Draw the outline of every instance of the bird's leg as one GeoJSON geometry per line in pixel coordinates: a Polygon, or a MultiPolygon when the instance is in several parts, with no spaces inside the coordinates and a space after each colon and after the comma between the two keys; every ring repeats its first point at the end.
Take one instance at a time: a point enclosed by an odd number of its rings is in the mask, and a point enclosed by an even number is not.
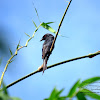
{"type": "Polygon", "coordinates": [[[43,63],[39,68],[38,66],[38,71],[41,71],[43,68],[43,63]]]}

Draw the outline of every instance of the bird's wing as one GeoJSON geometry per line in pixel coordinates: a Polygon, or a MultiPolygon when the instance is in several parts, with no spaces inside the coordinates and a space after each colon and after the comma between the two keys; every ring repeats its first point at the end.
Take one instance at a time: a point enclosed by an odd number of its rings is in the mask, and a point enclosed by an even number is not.
{"type": "Polygon", "coordinates": [[[51,45],[52,45],[52,41],[50,42],[49,42],[43,45],[42,52],[42,58],[43,60],[50,51],[51,45]]]}
{"type": "Polygon", "coordinates": [[[42,52],[42,59],[44,59],[45,55],[45,51],[46,47],[47,46],[43,45],[42,52]]]}

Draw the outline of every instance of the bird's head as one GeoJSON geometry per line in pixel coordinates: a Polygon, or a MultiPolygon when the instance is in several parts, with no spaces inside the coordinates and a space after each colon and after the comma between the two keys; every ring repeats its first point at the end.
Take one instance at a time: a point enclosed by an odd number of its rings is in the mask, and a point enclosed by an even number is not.
{"type": "Polygon", "coordinates": [[[54,39],[54,36],[51,34],[48,33],[44,35],[40,41],[46,40],[50,38],[54,39]]]}

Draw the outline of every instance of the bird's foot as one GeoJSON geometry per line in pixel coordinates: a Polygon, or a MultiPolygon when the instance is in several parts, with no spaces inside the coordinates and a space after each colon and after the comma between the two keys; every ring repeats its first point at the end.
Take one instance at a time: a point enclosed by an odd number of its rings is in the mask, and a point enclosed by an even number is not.
{"type": "Polygon", "coordinates": [[[43,63],[39,68],[38,66],[38,71],[44,70],[43,69],[43,63]]]}

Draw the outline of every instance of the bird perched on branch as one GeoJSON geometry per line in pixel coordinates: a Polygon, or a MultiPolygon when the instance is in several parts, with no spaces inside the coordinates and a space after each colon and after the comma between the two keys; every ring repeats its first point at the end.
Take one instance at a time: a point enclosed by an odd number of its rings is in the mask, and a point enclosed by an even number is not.
{"type": "MultiPolygon", "coordinates": [[[[51,34],[48,33],[44,35],[40,41],[43,41],[44,39],[44,41],[42,49],[42,56],[43,62],[42,66],[39,67],[39,69],[43,68],[43,74],[44,72],[47,68],[47,62],[49,58],[51,51],[50,53],[50,49],[54,39],[54,36],[51,34]]],[[[53,48],[54,48],[54,47],[53,46],[53,48]]]]}

